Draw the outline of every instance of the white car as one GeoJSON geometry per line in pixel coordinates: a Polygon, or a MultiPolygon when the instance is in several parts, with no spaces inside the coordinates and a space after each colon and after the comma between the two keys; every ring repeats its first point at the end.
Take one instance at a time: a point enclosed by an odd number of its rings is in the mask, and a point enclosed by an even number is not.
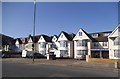
{"type": "Polygon", "coordinates": [[[83,59],[86,59],[86,55],[80,55],[76,56],[76,59],[81,59],[79,60],[83,59]]]}

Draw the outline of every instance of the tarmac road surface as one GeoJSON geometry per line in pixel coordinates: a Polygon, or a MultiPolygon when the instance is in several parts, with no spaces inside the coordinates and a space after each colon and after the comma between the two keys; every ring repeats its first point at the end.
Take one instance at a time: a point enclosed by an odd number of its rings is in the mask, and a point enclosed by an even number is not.
{"type": "Polygon", "coordinates": [[[60,66],[52,65],[38,64],[34,64],[30,63],[32,64],[19,63],[13,62],[3,61],[2,66],[2,76],[5,77],[118,77],[118,72],[115,70],[109,70],[101,69],[97,68],[99,69],[89,68],[80,67],[68,66],[60,66]]]}

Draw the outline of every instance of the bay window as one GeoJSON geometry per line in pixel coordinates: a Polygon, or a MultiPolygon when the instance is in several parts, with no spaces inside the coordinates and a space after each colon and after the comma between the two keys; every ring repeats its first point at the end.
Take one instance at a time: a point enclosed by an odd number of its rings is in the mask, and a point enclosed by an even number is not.
{"type": "Polygon", "coordinates": [[[120,58],[120,50],[114,50],[114,57],[120,58]]]}
{"type": "Polygon", "coordinates": [[[26,45],[26,48],[32,48],[32,43],[30,43],[26,45]]]}
{"type": "Polygon", "coordinates": [[[77,47],[82,46],[87,46],[87,41],[85,40],[80,40],[78,41],[77,42],[77,47]]]}
{"type": "Polygon", "coordinates": [[[120,45],[120,37],[116,37],[118,38],[115,38],[114,43],[114,45],[120,45]]]}
{"type": "Polygon", "coordinates": [[[46,48],[46,44],[44,42],[40,42],[42,43],[38,43],[40,44],[40,48],[46,48]]]}
{"type": "Polygon", "coordinates": [[[87,55],[87,50],[77,50],[77,55],[87,55]]]}
{"type": "Polygon", "coordinates": [[[68,47],[68,42],[66,41],[60,41],[60,47],[68,47]]]}

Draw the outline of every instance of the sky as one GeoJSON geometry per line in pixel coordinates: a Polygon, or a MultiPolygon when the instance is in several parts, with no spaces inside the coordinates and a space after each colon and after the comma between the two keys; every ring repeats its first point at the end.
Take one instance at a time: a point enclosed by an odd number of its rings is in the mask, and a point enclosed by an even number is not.
{"type": "MultiPolygon", "coordinates": [[[[37,2],[36,5],[36,25],[35,34],[38,35],[42,34],[51,35],[60,34],[61,31],[65,31],[66,32],[71,33],[71,32],[76,34],[79,30],[81,28],[83,28],[86,32],[91,33],[95,32],[112,31],[117,26],[118,22],[118,3],[116,2],[37,2]]],[[[16,38],[21,37],[26,37],[33,33],[33,26],[34,8],[34,3],[32,2],[3,2],[2,5],[2,33],[9,36],[16,38]]]]}

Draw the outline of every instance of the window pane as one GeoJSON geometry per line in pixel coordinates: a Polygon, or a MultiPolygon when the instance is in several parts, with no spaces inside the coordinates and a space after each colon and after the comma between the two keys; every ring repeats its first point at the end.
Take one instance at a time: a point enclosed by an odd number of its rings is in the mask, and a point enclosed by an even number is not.
{"type": "Polygon", "coordinates": [[[120,50],[114,50],[114,57],[120,58],[120,50]]]}
{"type": "Polygon", "coordinates": [[[46,47],[45,43],[40,43],[40,48],[45,48],[46,47]]]}
{"type": "Polygon", "coordinates": [[[87,50],[78,50],[77,53],[77,55],[86,55],[87,54],[87,50]]]}
{"type": "Polygon", "coordinates": [[[82,32],[79,32],[79,36],[82,36],[82,32]]]}
{"type": "Polygon", "coordinates": [[[68,47],[68,42],[66,41],[60,41],[60,47],[68,47]]]}
{"type": "Polygon", "coordinates": [[[114,44],[115,45],[120,45],[120,38],[118,36],[116,39],[115,37],[114,44]]]}
{"type": "Polygon", "coordinates": [[[87,46],[87,41],[85,40],[79,40],[78,42],[77,40],[77,44],[78,48],[80,46],[87,46]]]}

